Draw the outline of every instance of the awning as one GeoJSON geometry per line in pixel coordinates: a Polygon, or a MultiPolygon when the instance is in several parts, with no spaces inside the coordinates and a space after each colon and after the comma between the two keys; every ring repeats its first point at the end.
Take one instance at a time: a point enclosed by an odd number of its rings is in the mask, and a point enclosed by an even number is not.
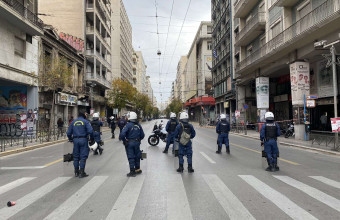
{"type": "Polygon", "coordinates": [[[212,97],[197,97],[199,98],[195,98],[191,99],[185,103],[185,106],[192,106],[192,107],[196,106],[207,105],[215,105],[215,99],[212,97]]]}

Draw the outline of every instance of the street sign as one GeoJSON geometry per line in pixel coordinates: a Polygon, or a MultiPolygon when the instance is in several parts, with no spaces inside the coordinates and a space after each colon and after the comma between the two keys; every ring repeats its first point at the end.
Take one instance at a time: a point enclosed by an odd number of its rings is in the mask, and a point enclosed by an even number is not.
{"type": "Polygon", "coordinates": [[[113,114],[118,114],[118,109],[116,108],[113,109],[113,114]]]}
{"type": "Polygon", "coordinates": [[[331,118],[331,122],[332,132],[339,132],[340,130],[340,118],[331,118]]]}
{"type": "Polygon", "coordinates": [[[244,108],[245,110],[248,109],[248,105],[246,104],[244,104],[244,108]]]}
{"type": "Polygon", "coordinates": [[[94,113],[94,109],[92,107],[90,110],[90,115],[93,115],[94,113]]]}
{"type": "Polygon", "coordinates": [[[238,118],[240,117],[240,111],[236,110],[235,113],[235,117],[238,118]]]}
{"type": "Polygon", "coordinates": [[[310,95],[306,97],[308,98],[307,99],[311,100],[316,99],[318,99],[318,96],[314,95],[310,95]]]}
{"type": "Polygon", "coordinates": [[[309,108],[315,108],[316,104],[315,100],[306,100],[306,107],[309,108]]]}

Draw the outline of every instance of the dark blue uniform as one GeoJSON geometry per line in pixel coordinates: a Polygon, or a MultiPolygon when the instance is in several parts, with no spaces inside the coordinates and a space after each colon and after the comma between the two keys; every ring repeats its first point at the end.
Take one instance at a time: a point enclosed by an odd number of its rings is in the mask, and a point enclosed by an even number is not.
{"type": "MultiPolygon", "coordinates": [[[[179,143],[179,148],[178,152],[179,160],[179,164],[183,166],[184,162],[183,156],[187,156],[187,161],[189,166],[190,165],[192,164],[192,153],[193,155],[192,146],[192,142],[191,140],[185,145],[181,145],[183,144],[179,143]]],[[[190,127],[191,139],[195,137],[196,135],[196,133],[192,125],[187,122],[180,122],[177,126],[175,131],[174,138],[180,140],[180,137],[183,131],[183,130],[181,123],[183,124],[183,126],[188,126],[190,127]]]]}
{"type": "Polygon", "coordinates": [[[226,121],[228,120],[222,120],[218,122],[216,128],[216,133],[218,133],[218,150],[220,153],[223,144],[227,145],[226,146],[227,152],[229,152],[229,138],[230,124],[226,121]]]}
{"type": "Polygon", "coordinates": [[[130,168],[130,171],[132,171],[140,169],[141,150],[140,149],[141,140],[145,137],[144,131],[139,123],[129,122],[122,130],[120,134],[119,139],[126,143],[125,146],[128,159],[130,168]]]}
{"type": "MultiPolygon", "coordinates": [[[[170,145],[171,144],[173,144],[174,140],[175,131],[178,124],[178,121],[176,119],[172,119],[168,121],[166,127],[166,131],[168,132],[167,141],[165,149],[166,153],[167,152],[170,145]]],[[[172,151],[174,152],[174,146],[172,151]]]]}
{"type": "Polygon", "coordinates": [[[91,136],[92,139],[99,144],[101,141],[101,132],[100,127],[104,126],[103,125],[103,123],[97,119],[96,119],[91,122],[91,125],[93,129],[93,136],[91,136]]]}
{"type": "Polygon", "coordinates": [[[86,119],[82,117],[78,117],[77,119],[73,120],[68,129],[67,134],[69,140],[73,140],[74,145],[73,150],[74,165],[75,169],[79,169],[79,167],[84,169],[85,168],[86,160],[87,159],[89,154],[88,139],[88,135],[93,135],[93,130],[90,124],[86,119]]]}
{"type": "Polygon", "coordinates": [[[118,127],[120,128],[120,132],[122,132],[122,130],[127,123],[125,119],[121,118],[118,122],[118,127]]]}
{"type": "Polygon", "coordinates": [[[115,132],[114,134],[116,128],[116,124],[114,119],[112,119],[110,123],[111,132],[112,134],[112,138],[116,137],[115,136],[115,132]]]}
{"type": "Polygon", "coordinates": [[[264,141],[264,151],[265,151],[267,155],[268,165],[277,164],[277,157],[279,153],[279,150],[277,144],[277,139],[280,135],[280,128],[278,124],[274,122],[266,122],[262,127],[261,129],[260,136],[261,141],[264,141]]]}

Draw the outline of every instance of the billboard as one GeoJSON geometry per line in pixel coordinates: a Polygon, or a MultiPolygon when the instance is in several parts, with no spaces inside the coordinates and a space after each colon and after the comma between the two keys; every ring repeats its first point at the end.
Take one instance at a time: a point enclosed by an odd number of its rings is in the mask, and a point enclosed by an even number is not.
{"type": "Polygon", "coordinates": [[[292,104],[295,105],[304,105],[304,95],[308,96],[310,93],[310,70],[309,63],[307,62],[295,62],[291,64],[290,63],[290,68],[291,88],[292,104]]]}
{"type": "Polygon", "coordinates": [[[269,77],[260,77],[256,78],[256,90],[257,108],[260,109],[265,109],[269,108],[269,77]]]}

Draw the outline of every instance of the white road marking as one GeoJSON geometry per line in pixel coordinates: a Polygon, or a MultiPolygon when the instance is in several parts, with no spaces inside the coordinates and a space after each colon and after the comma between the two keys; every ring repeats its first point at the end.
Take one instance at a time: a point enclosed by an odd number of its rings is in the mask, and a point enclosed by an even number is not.
{"type": "Polygon", "coordinates": [[[24,166],[20,167],[0,167],[1,170],[18,170],[33,169],[41,169],[47,167],[45,166],[24,166]]]}
{"type": "Polygon", "coordinates": [[[213,174],[207,174],[202,176],[212,191],[215,197],[220,204],[226,212],[231,220],[238,219],[255,219],[251,214],[238,199],[223,182],[217,175],[213,174]]]}
{"type": "Polygon", "coordinates": [[[81,206],[85,203],[87,199],[91,197],[95,192],[104,182],[108,177],[106,176],[94,176],[90,181],[63,203],[56,209],[44,219],[46,220],[53,219],[57,220],[60,219],[70,219],[71,217],[79,208],[81,206]]]}
{"type": "Polygon", "coordinates": [[[333,187],[340,189],[340,182],[335,181],[322,176],[308,176],[314,179],[324,183],[333,187]]]}
{"type": "Polygon", "coordinates": [[[191,210],[189,204],[181,175],[175,174],[170,174],[166,177],[167,181],[167,219],[184,219],[188,220],[193,219],[192,216],[191,210]]]}
{"type": "Polygon", "coordinates": [[[145,177],[144,175],[140,175],[136,177],[135,178],[131,177],[123,189],[113,207],[106,219],[110,220],[115,219],[123,220],[124,219],[129,220],[131,219],[138,199],[145,177]]]}
{"type": "Polygon", "coordinates": [[[273,176],[276,178],[284,182],[289,185],[298,189],[317,200],[340,212],[340,200],[328,195],[325,193],[315,188],[309,186],[290,177],[286,176],[273,176]]]}
{"type": "Polygon", "coordinates": [[[23,177],[25,178],[21,178],[7,184],[0,187],[0,195],[15,188],[28,182],[36,178],[37,177],[23,177]]]}
{"type": "Polygon", "coordinates": [[[37,189],[16,201],[16,205],[12,207],[8,208],[7,206],[1,209],[0,210],[0,218],[3,219],[7,219],[11,217],[27,207],[37,201],[44,196],[49,193],[56,188],[64,183],[72,177],[59,177],[37,189]]]}
{"type": "Polygon", "coordinates": [[[314,220],[318,218],[316,218],[306,211],[297,205],[288,198],[282,194],[251,175],[239,175],[239,177],[240,177],[256,190],[266,198],[272,202],[279,208],[289,216],[293,219],[303,220],[312,219],[314,220]]]}
{"type": "Polygon", "coordinates": [[[204,158],[205,157],[210,163],[215,164],[217,163],[213,160],[207,155],[203,152],[200,152],[204,158]]]}

